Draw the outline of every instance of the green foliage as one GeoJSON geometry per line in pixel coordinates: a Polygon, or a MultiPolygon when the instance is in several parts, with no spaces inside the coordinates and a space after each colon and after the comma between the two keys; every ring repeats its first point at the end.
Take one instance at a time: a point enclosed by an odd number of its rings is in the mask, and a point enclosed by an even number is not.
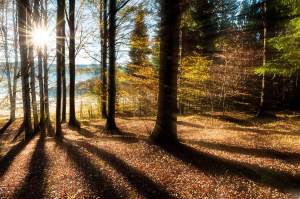
{"type": "MultiPolygon", "coordinates": [[[[269,61],[265,70],[267,72],[273,74],[277,74],[287,76],[293,75],[294,73],[299,72],[300,66],[300,19],[299,17],[290,21],[287,25],[285,34],[280,35],[272,38],[268,41],[269,45],[274,48],[277,52],[277,56],[273,59],[269,61]]],[[[257,72],[263,72],[263,69],[259,69],[261,70],[257,72]]]]}

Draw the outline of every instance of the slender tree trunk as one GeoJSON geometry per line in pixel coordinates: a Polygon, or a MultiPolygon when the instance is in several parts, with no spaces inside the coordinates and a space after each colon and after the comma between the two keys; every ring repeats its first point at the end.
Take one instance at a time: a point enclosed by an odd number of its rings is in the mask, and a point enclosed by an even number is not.
{"type": "Polygon", "coordinates": [[[18,36],[17,19],[16,4],[16,0],[14,0],[13,3],[13,13],[14,31],[14,52],[15,58],[14,56],[15,62],[13,72],[13,85],[12,98],[11,115],[11,120],[15,120],[16,108],[16,99],[17,81],[17,73],[19,61],[18,58],[18,36]]]}
{"type": "Polygon", "coordinates": [[[56,117],[56,135],[59,136],[61,135],[61,107],[62,103],[61,99],[62,73],[62,69],[64,66],[64,49],[63,51],[64,45],[64,26],[65,4],[65,0],[57,0],[57,17],[56,38],[56,44],[57,70],[57,90],[56,117]]]}
{"type": "MultiPolygon", "coordinates": [[[[43,68],[42,63],[43,65],[42,58],[42,50],[40,46],[37,48],[38,62],[38,75],[39,85],[40,103],[40,122],[39,122],[41,131],[44,131],[44,95],[43,76],[43,68]]],[[[39,12],[40,0],[35,0],[34,3],[34,21],[36,25],[41,26],[41,22],[43,22],[39,19],[41,16],[39,12]]]]}
{"type": "Polygon", "coordinates": [[[5,63],[5,72],[8,83],[8,95],[10,103],[10,121],[12,121],[14,120],[13,115],[13,99],[11,74],[11,70],[9,62],[8,42],[8,28],[7,30],[8,22],[8,2],[4,1],[3,4],[3,8],[2,13],[3,11],[2,25],[0,30],[2,30],[4,51],[5,63]]]}
{"type": "MultiPolygon", "coordinates": [[[[266,47],[267,31],[266,16],[267,8],[267,4],[266,0],[265,0],[263,4],[263,67],[267,66],[266,65],[266,47]]],[[[261,88],[261,92],[260,101],[259,110],[257,114],[257,116],[262,116],[265,112],[265,89],[266,91],[265,84],[266,79],[265,81],[266,76],[265,72],[263,72],[262,77],[261,88]]]]}
{"type": "MultiPolygon", "coordinates": [[[[45,125],[47,128],[47,130],[48,134],[52,134],[52,130],[50,118],[49,104],[48,85],[48,54],[47,45],[45,45],[43,51],[43,63],[44,81],[44,98],[45,116],[45,125]]],[[[48,14],[47,16],[48,8],[48,0],[45,0],[44,2],[44,6],[42,3],[42,11],[44,22],[45,29],[47,27],[48,23],[48,14]]]]}
{"type": "Polygon", "coordinates": [[[160,47],[160,58],[159,81],[158,111],[156,122],[154,130],[151,135],[151,138],[154,142],[162,144],[168,143],[177,142],[177,114],[177,76],[178,70],[179,48],[179,35],[180,13],[180,0],[160,0],[161,10],[161,16],[160,39],[161,42],[160,47]]]}
{"type": "Polygon", "coordinates": [[[100,31],[101,31],[102,53],[102,59],[101,78],[101,102],[101,112],[102,118],[107,118],[107,76],[106,78],[107,72],[107,38],[108,34],[107,19],[107,0],[103,0],[103,6],[102,10],[103,10],[102,20],[100,24],[103,24],[100,31]]]}
{"type": "Polygon", "coordinates": [[[39,83],[40,101],[40,128],[43,132],[44,131],[45,115],[45,111],[44,106],[45,108],[44,101],[44,90],[43,73],[43,62],[42,57],[43,57],[42,53],[42,49],[40,47],[38,50],[38,71],[39,83]]]}
{"type": "Polygon", "coordinates": [[[115,112],[116,92],[116,83],[115,79],[116,71],[115,73],[116,63],[115,51],[116,23],[116,0],[110,0],[109,7],[109,33],[108,37],[109,47],[109,63],[108,84],[108,99],[109,97],[108,104],[108,114],[107,118],[106,127],[107,129],[112,131],[117,130],[117,127],[115,121],[115,112]]]}
{"type": "MultiPolygon", "coordinates": [[[[67,95],[66,82],[66,73],[65,56],[65,24],[65,20],[63,20],[62,23],[62,36],[64,40],[63,39],[62,48],[62,53],[63,55],[62,60],[63,58],[62,65],[62,111],[61,122],[64,123],[66,122],[66,99],[67,95]]],[[[63,0],[64,2],[66,1],[64,0],[63,0]]]]}
{"type": "MultiPolygon", "coordinates": [[[[30,85],[32,100],[32,107],[34,123],[34,131],[37,132],[38,130],[39,123],[38,121],[38,117],[37,104],[36,97],[35,78],[35,70],[33,54],[34,54],[34,50],[33,45],[31,41],[28,41],[29,49],[28,59],[29,63],[30,73],[30,85]]],[[[33,6],[29,5],[28,9],[27,22],[29,30],[30,32],[32,29],[32,18],[33,16],[31,7],[33,6]]]]}
{"type": "MultiPolygon", "coordinates": [[[[64,123],[66,122],[66,97],[67,93],[66,84],[66,74],[65,57],[65,20],[64,20],[60,23],[62,23],[62,36],[63,40],[62,45],[62,56],[63,54],[62,61],[62,94],[62,111],[61,122],[64,123]]],[[[66,1],[64,0],[63,0],[64,2],[66,1]]]]}
{"type": "Polygon", "coordinates": [[[21,67],[22,89],[22,95],[24,119],[25,139],[30,139],[32,136],[31,112],[30,96],[29,77],[29,68],[27,56],[28,49],[27,44],[27,21],[28,9],[29,3],[28,5],[28,0],[18,0],[17,2],[18,14],[18,19],[19,39],[20,49],[21,67]]]}
{"type": "MultiPolygon", "coordinates": [[[[65,61],[65,57],[64,57],[63,56],[62,67],[62,111],[61,122],[64,123],[66,122],[66,97],[67,93],[66,84],[66,70],[65,61]]],[[[62,54],[65,56],[65,41],[64,41],[62,45],[63,45],[62,50],[62,54]]],[[[65,38],[65,25],[63,25],[63,38],[65,38]]]]}
{"type": "Polygon", "coordinates": [[[69,23],[70,35],[69,54],[69,65],[70,85],[69,102],[70,114],[69,125],[76,128],[80,127],[80,123],[78,122],[76,118],[75,103],[75,77],[76,73],[75,46],[75,0],[69,0],[69,23]]]}

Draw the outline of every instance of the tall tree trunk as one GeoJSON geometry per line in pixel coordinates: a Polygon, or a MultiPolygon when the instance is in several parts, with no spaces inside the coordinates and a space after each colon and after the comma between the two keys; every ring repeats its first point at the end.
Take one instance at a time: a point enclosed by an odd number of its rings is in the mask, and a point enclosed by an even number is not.
{"type": "MultiPolygon", "coordinates": [[[[62,62],[62,111],[61,122],[64,123],[66,122],[66,98],[67,94],[66,83],[66,73],[65,56],[65,24],[65,20],[63,20],[62,23],[62,36],[63,40],[62,47],[62,55],[63,53],[62,62]]],[[[65,3],[65,0],[64,1],[65,3]]]]}
{"type": "Polygon", "coordinates": [[[107,0],[103,0],[102,13],[103,13],[101,17],[102,17],[101,22],[102,26],[100,27],[102,51],[102,59],[101,78],[101,112],[102,118],[107,118],[107,73],[107,39],[108,33],[107,20],[107,0]]]}
{"type": "Polygon", "coordinates": [[[42,57],[43,57],[42,53],[42,49],[40,47],[38,50],[38,73],[39,83],[40,101],[40,127],[41,131],[44,131],[45,115],[44,95],[44,90],[43,73],[43,62],[42,57]]]}
{"type": "MultiPolygon", "coordinates": [[[[65,57],[65,39],[64,40],[64,42],[62,44],[62,53],[63,55],[62,60],[63,58],[62,65],[62,111],[61,122],[64,123],[66,122],[66,97],[67,93],[66,84],[66,74],[65,57]]],[[[63,27],[62,32],[63,30],[62,36],[63,34],[63,38],[65,38],[65,26],[65,22],[63,21],[62,23],[64,24],[63,27]]]]}
{"type": "Polygon", "coordinates": [[[18,21],[19,39],[20,49],[21,67],[22,89],[23,109],[24,119],[25,139],[28,139],[32,137],[31,111],[30,97],[29,76],[29,68],[27,56],[28,51],[27,40],[27,21],[28,9],[29,3],[28,5],[28,0],[18,0],[17,2],[18,14],[18,21]]]}
{"type": "Polygon", "coordinates": [[[2,11],[3,15],[1,28],[3,37],[4,54],[5,60],[5,72],[8,83],[8,95],[10,103],[10,121],[12,121],[14,120],[12,111],[13,109],[13,99],[11,74],[10,66],[9,61],[8,42],[8,27],[7,29],[8,23],[8,1],[4,1],[3,4],[3,9],[2,11]]]}
{"type": "MultiPolygon", "coordinates": [[[[32,41],[30,41],[28,42],[29,48],[29,52],[28,57],[30,72],[30,85],[32,100],[32,107],[34,123],[34,131],[37,132],[38,130],[39,125],[38,118],[37,104],[36,97],[35,78],[35,74],[34,57],[33,58],[34,50],[33,46],[32,41]]],[[[33,15],[32,11],[32,7],[30,4],[28,8],[27,22],[29,30],[30,31],[32,31],[32,19],[33,15]]]]}
{"type": "MultiPolygon", "coordinates": [[[[266,0],[265,0],[263,4],[263,63],[262,63],[264,68],[266,65],[266,49],[267,31],[267,24],[266,20],[267,8],[267,4],[266,0]]],[[[264,71],[262,75],[261,90],[261,94],[260,99],[259,110],[257,114],[257,116],[261,116],[265,114],[265,96],[266,88],[265,83],[266,75],[264,71]]]]}
{"type": "MultiPolygon", "coordinates": [[[[43,65],[42,58],[42,49],[39,45],[37,49],[38,61],[38,75],[39,85],[40,103],[40,122],[39,122],[41,131],[44,131],[44,119],[45,121],[44,114],[44,94],[43,75],[43,68],[42,63],[43,65]]],[[[40,27],[42,22],[39,18],[41,17],[40,11],[39,13],[40,0],[35,0],[34,3],[34,23],[40,27]]]]}
{"type": "MultiPolygon", "coordinates": [[[[50,134],[52,134],[52,130],[50,118],[49,104],[48,85],[48,54],[47,45],[45,45],[43,51],[43,63],[44,81],[44,98],[45,116],[45,125],[47,129],[47,133],[50,134]]],[[[42,11],[44,22],[44,27],[46,28],[48,24],[48,13],[47,15],[48,9],[48,0],[45,0],[44,2],[44,6],[42,3],[42,11]]]]}
{"type": "Polygon", "coordinates": [[[64,29],[65,21],[64,23],[65,7],[65,0],[57,0],[57,10],[56,39],[56,44],[57,70],[57,90],[56,117],[56,135],[59,136],[61,135],[61,107],[62,103],[61,98],[62,74],[62,70],[64,63],[64,52],[63,50],[65,38],[64,40],[64,29]]]}
{"type": "Polygon", "coordinates": [[[117,127],[115,121],[115,112],[116,92],[116,83],[115,79],[116,71],[115,73],[116,61],[115,52],[116,22],[116,0],[110,0],[109,5],[109,33],[108,37],[109,47],[109,63],[108,84],[108,99],[109,97],[108,104],[108,114],[107,118],[106,127],[109,131],[117,130],[117,127]]]}
{"type": "Polygon", "coordinates": [[[18,36],[17,19],[16,4],[16,0],[14,0],[13,3],[13,14],[14,32],[14,53],[15,57],[14,58],[15,62],[13,70],[13,84],[12,99],[12,103],[13,103],[11,107],[11,120],[15,120],[16,108],[16,99],[17,81],[17,73],[19,61],[18,58],[18,36]]]}
{"type": "Polygon", "coordinates": [[[179,4],[180,0],[160,0],[161,10],[160,44],[160,58],[159,81],[158,111],[156,122],[154,130],[151,135],[151,139],[155,142],[159,144],[177,142],[177,118],[176,114],[177,112],[176,108],[177,104],[177,76],[178,70],[179,48],[179,35],[180,13],[180,6],[179,4]]]}
{"type": "Polygon", "coordinates": [[[78,122],[76,118],[75,103],[75,77],[76,73],[75,62],[75,0],[69,0],[69,23],[70,35],[69,54],[69,69],[70,81],[69,102],[70,114],[69,125],[76,128],[80,127],[80,123],[78,122]]]}

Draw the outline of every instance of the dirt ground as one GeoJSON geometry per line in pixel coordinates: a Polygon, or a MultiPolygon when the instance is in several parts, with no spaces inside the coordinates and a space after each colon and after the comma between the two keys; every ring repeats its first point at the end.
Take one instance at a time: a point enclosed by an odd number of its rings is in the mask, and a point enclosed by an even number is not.
{"type": "Polygon", "coordinates": [[[250,115],[239,113],[227,113],[225,117],[218,113],[211,115],[207,114],[179,117],[178,122],[178,134],[181,144],[163,147],[155,145],[148,141],[148,137],[154,125],[154,118],[117,118],[117,124],[123,135],[108,135],[104,129],[104,120],[81,121],[82,127],[80,131],[70,129],[64,124],[64,137],[59,139],[52,137],[38,135],[29,142],[22,141],[22,135],[14,140],[21,124],[19,120],[10,125],[6,130],[0,134],[0,198],[152,198],[278,198],[300,198],[300,118],[290,114],[280,114],[271,118],[258,119],[250,115]]]}

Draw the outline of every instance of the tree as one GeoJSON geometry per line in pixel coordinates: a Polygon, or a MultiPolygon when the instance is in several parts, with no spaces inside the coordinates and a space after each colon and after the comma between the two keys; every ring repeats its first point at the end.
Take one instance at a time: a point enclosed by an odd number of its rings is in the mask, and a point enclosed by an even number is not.
{"type": "Polygon", "coordinates": [[[131,60],[126,69],[128,86],[129,84],[131,89],[132,87],[134,92],[131,93],[133,100],[132,100],[136,105],[131,107],[137,107],[138,111],[140,115],[144,115],[153,113],[151,104],[153,96],[157,96],[157,70],[156,66],[151,64],[149,60],[149,56],[151,52],[149,39],[145,19],[147,12],[145,8],[141,5],[134,7],[136,11],[134,23],[134,28],[131,34],[130,39],[130,47],[129,56],[131,60]]]}
{"type": "Polygon", "coordinates": [[[155,142],[160,144],[167,143],[177,142],[177,115],[176,117],[177,109],[177,75],[178,71],[179,49],[179,36],[180,14],[180,0],[160,0],[161,11],[160,42],[160,58],[159,81],[158,111],[157,116],[155,127],[151,135],[151,139],[155,142]]]}
{"type": "MultiPolygon", "coordinates": [[[[53,132],[52,131],[52,130],[50,118],[49,104],[48,85],[48,54],[47,45],[45,45],[43,51],[43,63],[44,81],[44,98],[45,116],[45,123],[47,130],[48,134],[53,132]]],[[[41,13],[42,11],[44,26],[46,28],[48,24],[48,13],[47,15],[48,9],[48,0],[44,0],[44,1],[42,4],[41,13]]]]}
{"type": "Polygon", "coordinates": [[[108,22],[107,9],[107,0],[103,0],[102,9],[102,16],[100,16],[101,20],[100,24],[102,24],[100,32],[101,34],[101,49],[102,59],[101,78],[101,110],[102,118],[107,118],[107,47],[108,27],[107,20],[108,22]]]}
{"type": "Polygon", "coordinates": [[[64,66],[65,59],[64,56],[64,49],[65,37],[64,31],[65,21],[65,0],[57,0],[57,14],[56,35],[56,45],[57,73],[57,90],[56,117],[56,135],[59,136],[61,135],[61,107],[62,103],[61,99],[62,83],[62,69],[64,66]]]}
{"type": "Polygon", "coordinates": [[[117,127],[115,121],[115,112],[116,92],[116,82],[115,78],[116,72],[115,73],[116,63],[115,41],[116,39],[116,15],[117,11],[116,4],[116,0],[110,0],[109,3],[109,31],[108,35],[109,49],[109,61],[108,82],[108,112],[106,124],[106,128],[111,131],[117,130],[117,127]]]}
{"type": "MultiPolygon", "coordinates": [[[[38,74],[39,86],[40,104],[40,120],[39,125],[41,130],[44,131],[45,110],[44,107],[44,91],[43,72],[42,51],[42,46],[37,46],[38,64],[38,74]]],[[[35,28],[42,28],[42,24],[41,26],[42,20],[40,20],[41,16],[41,12],[40,14],[39,9],[40,7],[42,2],[39,0],[35,0],[34,3],[34,23],[35,28]]]]}
{"type": "MultiPolygon", "coordinates": [[[[62,77],[62,102],[61,122],[64,123],[66,122],[66,97],[67,93],[66,82],[66,74],[65,57],[65,39],[66,35],[65,30],[65,18],[63,18],[62,22],[61,20],[62,26],[61,32],[62,30],[62,36],[63,40],[61,44],[62,44],[62,48],[61,52],[63,56],[62,57],[61,67],[62,77]]],[[[66,11],[64,10],[64,14],[65,14],[66,11]]],[[[65,0],[62,1],[64,1],[64,5],[65,3],[65,0]]],[[[65,4],[64,7],[65,10],[65,4]]]]}
{"type": "Polygon", "coordinates": [[[133,74],[138,68],[146,67],[149,66],[148,56],[151,52],[149,48],[149,41],[147,33],[147,28],[145,23],[145,19],[146,11],[141,7],[137,7],[138,10],[135,18],[135,22],[134,29],[131,35],[130,42],[130,48],[129,55],[131,59],[130,63],[127,67],[129,74],[133,74]]]}
{"type": "Polygon", "coordinates": [[[20,51],[21,67],[22,89],[23,112],[24,116],[24,118],[25,139],[28,139],[32,137],[31,111],[30,98],[29,75],[29,68],[27,56],[28,51],[27,40],[27,20],[25,20],[29,14],[28,8],[29,6],[28,0],[19,0],[18,2],[17,0],[18,16],[18,23],[19,37],[20,51]]]}
{"type": "Polygon", "coordinates": [[[13,120],[15,119],[16,107],[16,100],[17,82],[17,74],[19,62],[18,53],[18,28],[17,15],[16,8],[16,0],[14,0],[13,3],[13,14],[14,30],[14,52],[15,58],[14,56],[15,62],[15,63],[13,71],[13,87],[12,96],[13,98],[12,103],[13,103],[11,107],[11,119],[13,120]]]}
{"type": "MultiPolygon", "coordinates": [[[[34,123],[34,132],[37,132],[39,127],[38,116],[37,107],[36,92],[35,81],[36,73],[35,75],[34,56],[34,48],[32,40],[31,40],[28,45],[29,49],[28,54],[28,62],[30,70],[30,86],[32,101],[32,108],[34,123]]],[[[27,20],[29,30],[28,31],[32,32],[33,28],[33,19],[32,4],[29,3],[28,9],[27,20]]]]}
{"type": "MultiPolygon", "coordinates": [[[[266,65],[266,57],[267,33],[267,22],[266,18],[267,10],[267,1],[265,0],[263,3],[263,12],[262,16],[263,24],[263,56],[262,67],[265,67],[266,65]]],[[[258,116],[262,116],[265,112],[265,76],[265,72],[262,73],[261,91],[260,100],[259,109],[257,115],[258,116]]]]}
{"type": "Polygon", "coordinates": [[[76,118],[75,105],[75,0],[69,0],[69,24],[70,34],[69,53],[69,64],[70,84],[70,94],[69,98],[70,102],[70,114],[69,125],[73,127],[80,127],[80,123],[78,122],[76,118]]]}
{"type": "MultiPolygon", "coordinates": [[[[8,94],[10,105],[10,119],[8,123],[12,123],[15,119],[16,99],[16,78],[17,64],[18,64],[15,59],[15,64],[15,65],[13,69],[13,82],[11,76],[12,76],[11,71],[11,67],[9,62],[10,56],[9,57],[8,36],[8,10],[9,2],[4,0],[3,5],[1,5],[2,16],[0,32],[2,32],[4,52],[5,62],[5,72],[7,80],[8,90],[8,94]]],[[[16,12],[13,11],[13,16],[14,28],[15,30],[16,29],[16,24],[15,16],[16,12]]],[[[17,39],[16,30],[15,31],[14,38],[14,44],[16,44],[17,39]]],[[[15,54],[15,58],[16,58],[17,54],[16,49],[17,51],[17,46],[18,45],[14,45],[15,54]]],[[[13,9],[15,9],[14,2],[13,4],[13,9]]]]}

